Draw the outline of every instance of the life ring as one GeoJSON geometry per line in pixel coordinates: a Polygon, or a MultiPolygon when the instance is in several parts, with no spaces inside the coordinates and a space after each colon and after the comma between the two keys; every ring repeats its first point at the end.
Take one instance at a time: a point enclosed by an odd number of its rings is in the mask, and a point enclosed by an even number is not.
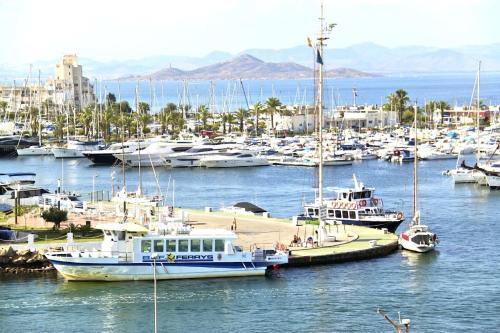
{"type": "Polygon", "coordinates": [[[346,208],[346,203],[342,202],[341,204],[340,202],[340,208],[346,208]]]}
{"type": "Polygon", "coordinates": [[[365,207],[367,203],[366,200],[362,199],[364,200],[360,200],[359,202],[359,206],[361,207],[365,207]]]}
{"type": "Polygon", "coordinates": [[[333,208],[337,208],[337,202],[333,202],[333,205],[332,203],[333,208]]]}
{"type": "Polygon", "coordinates": [[[401,153],[400,150],[396,149],[393,151],[393,155],[396,156],[400,156],[401,153]]]}
{"type": "Polygon", "coordinates": [[[372,198],[372,200],[371,200],[373,205],[376,206],[378,205],[378,199],[376,198],[372,198]]]}
{"type": "Polygon", "coordinates": [[[357,208],[356,207],[356,203],[354,202],[352,203],[351,204],[350,208],[353,209],[357,208]]]}
{"type": "Polygon", "coordinates": [[[400,211],[397,215],[397,219],[400,220],[398,219],[402,219],[403,215],[400,211]]]}

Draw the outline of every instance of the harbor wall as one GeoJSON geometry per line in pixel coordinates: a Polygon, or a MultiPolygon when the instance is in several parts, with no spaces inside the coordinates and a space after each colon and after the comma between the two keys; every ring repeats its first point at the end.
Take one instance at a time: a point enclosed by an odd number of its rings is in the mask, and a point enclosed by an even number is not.
{"type": "Polygon", "coordinates": [[[294,256],[292,249],[288,264],[280,266],[287,267],[297,267],[315,265],[340,263],[370,259],[385,256],[397,250],[399,242],[395,241],[385,245],[378,245],[374,247],[355,251],[351,251],[324,255],[314,255],[313,249],[310,256],[294,256]]]}
{"type": "Polygon", "coordinates": [[[8,246],[0,248],[0,273],[11,273],[16,274],[21,273],[42,272],[51,270],[55,269],[46,258],[44,255],[44,250],[37,250],[21,249],[15,250],[12,246],[8,246]]]}

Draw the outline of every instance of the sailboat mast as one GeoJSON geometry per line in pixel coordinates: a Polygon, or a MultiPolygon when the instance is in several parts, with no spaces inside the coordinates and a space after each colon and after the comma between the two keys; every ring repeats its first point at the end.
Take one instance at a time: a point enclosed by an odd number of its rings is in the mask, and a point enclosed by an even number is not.
{"type": "Polygon", "coordinates": [[[41,95],[41,72],[39,69],[38,74],[38,129],[39,147],[43,146],[42,145],[42,119],[41,112],[42,114],[41,108],[42,110],[41,95]]]}
{"type": "MultiPolygon", "coordinates": [[[[141,162],[141,151],[140,146],[141,134],[139,121],[137,121],[137,127],[138,147],[138,155],[139,159],[138,172],[139,176],[137,193],[138,195],[142,195],[142,183],[141,162]]],[[[139,83],[137,83],[136,88],[135,94],[136,102],[136,107],[137,119],[139,120],[140,116],[139,101],[139,83]]]]}
{"type": "Polygon", "coordinates": [[[417,208],[417,117],[418,109],[417,104],[415,101],[414,112],[414,166],[413,187],[413,214],[414,218],[416,216],[417,208]]]}
{"type": "Polygon", "coordinates": [[[477,138],[476,147],[476,154],[477,152],[476,159],[476,163],[479,164],[480,154],[480,147],[479,142],[480,134],[479,136],[480,120],[480,78],[481,62],[480,60],[478,64],[477,83],[477,108],[476,117],[477,129],[476,134],[477,138]]]}
{"type": "Polygon", "coordinates": [[[324,28],[323,3],[321,2],[320,31],[318,39],[317,48],[318,53],[316,62],[318,62],[318,102],[317,104],[319,121],[318,122],[319,127],[318,132],[319,157],[318,180],[318,194],[319,204],[321,208],[323,205],[323,135],[322,131],[323,125],[323,63],[322,59],[323,55],[324,36],[323,38],[324,28]]]}

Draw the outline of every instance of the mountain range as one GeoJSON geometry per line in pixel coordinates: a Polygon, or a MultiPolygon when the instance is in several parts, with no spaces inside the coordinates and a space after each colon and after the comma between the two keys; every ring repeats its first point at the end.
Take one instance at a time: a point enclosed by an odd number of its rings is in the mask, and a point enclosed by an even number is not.
{"type": "MultiPolygon", "coordinates": [[[[325,49],[324,59],[326,68],[352,68],[358,71],[381,74],[402,73],[423,73],[475,71],[478,59],[483,61],[482,69],[486,71],[500,71],[500,43],[484,45],[473,45],[454,48],[443,48],[420,46],[407,46],[391,48],[371,43],[364,43],[342,48],[329,48],[325,49]]],[[[297,46],[292,48],[274,49],[248,49],[236,54],[219,51],[215,51],[203,56],[195,57],[172,55],[162,55],[146,57],[141,59],[101,62],[79,55],[79,63],[83,65],[84,75],[89,77],[108,78],[115,78],[127,76],[142,76],[165,71],[170,75],[178,75],[182,72],[195,71],[193,74],[201,75],[200,68],[226,62],[243,55],[248,55],[267,63],[294,65],[293,70],[301,71],[297,65],[311,68],[314,58],[311,49],[306,46],[297,46]],[[178,68],[177,74],[173,71],[169,68],[178,68]]],[[[15,77],[26,77],[29,69],[29,64],[0,64],[0,79],[15,77]]],[[[54,64],[59,61],[58,57],[47,61],[32,62],[34,70],[41,69],[43,76],[53,75],[54,64]]],[[[275,67],[278,78],[283,69],[275,67]]]]}
{"type": "MultiPolygon", "coordinates": [[[[140,76],[130,76],[120,79],[140,79],[167,80],[178,80],[182,79],[197,80],[211,80],[224,79],[228,80],[237,79],[294,79],[311,78],[313,75],[313,70],[306,66],[291,62],[266,62],[248,54],[243,54],[224,61],[218,62],[212,65],[204,66],[191,70],[183,70],[176,68],[168,67],[152,73],[140,76]]],[[[325,77],[371,77],[376,75],[347,68],[341,68],[325,71],[325,77]]]]}

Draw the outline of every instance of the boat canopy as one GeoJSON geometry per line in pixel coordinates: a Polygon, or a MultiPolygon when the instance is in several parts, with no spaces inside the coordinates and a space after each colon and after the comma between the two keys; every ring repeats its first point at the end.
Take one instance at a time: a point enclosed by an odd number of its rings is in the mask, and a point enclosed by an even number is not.
{"type": "Polygon", "coordinates": [[[142,232],[146,232],[150,231],[148,229],[141,225],[129,222],[123,223],[118,223],[114,222],[116,223],[105,223],[97,224],[95,228],[101,230],[116,231],[137,232],[137,233],[142,232]]]}

